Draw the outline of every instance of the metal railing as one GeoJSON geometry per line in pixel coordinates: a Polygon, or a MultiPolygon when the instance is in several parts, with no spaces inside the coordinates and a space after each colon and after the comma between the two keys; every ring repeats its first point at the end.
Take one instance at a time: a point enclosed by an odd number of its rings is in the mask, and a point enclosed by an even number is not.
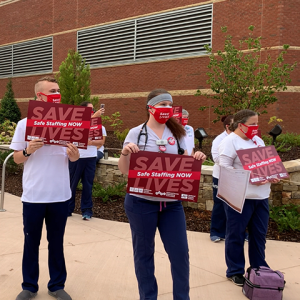
{"type": "Polygon", "coordinates": [[[2,176],[1,193],[1,197],[0,208],[0,212],[4,212],[7,211],[3,208],[4,206],[4,198],[5,190],[4,192],[5,188],[5,172],[6,164],[9,159],[9,158],[13,156],[14,152],[13,152],[9,154],[4,161],[2,169],[2,176]]]}

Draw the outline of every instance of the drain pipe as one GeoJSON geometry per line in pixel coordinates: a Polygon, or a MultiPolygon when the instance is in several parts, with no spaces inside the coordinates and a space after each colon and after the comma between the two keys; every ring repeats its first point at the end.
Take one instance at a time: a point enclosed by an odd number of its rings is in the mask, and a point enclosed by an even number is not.
{"type": "Polygon", "coordinates": [[[7,211],[3,208],[4,204],[4,197],[5,191],[4,193],[5,185],[5,172],[6,164],[9,159],[9,158],[13,156],[14,152],[13,152],[9,154],[4,161],[2,168],[2,177],[1,194],[0,211],[0,212],[4,212],[7,211]]]}

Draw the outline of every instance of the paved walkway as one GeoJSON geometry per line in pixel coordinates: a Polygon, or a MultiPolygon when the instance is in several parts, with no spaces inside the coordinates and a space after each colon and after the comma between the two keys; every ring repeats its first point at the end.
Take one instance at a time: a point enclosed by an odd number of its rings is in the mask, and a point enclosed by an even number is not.
{"type": "MultiPolygon", "coordinates": [[[[65,254],[68,273],[66,288],[74,300],[92,299],[115,300],[135,300],[139,299],[133,264],[130,229],[128,224],[98,219],[93,219],[89,221],[82,221],[80,215],[73,215],[68,221],[65,238],[65,254]]],[[[209,235],[204,233],[188,232],[191,270],[190,283],[191,288],[190,295],[191,300],[201,299],[206,300],[232,300],[245,299],[240,288],[236,286],[225,278],[224,242],[213,244],[209,239],[209,235]]],[[[0,212],[0,300],[14,300],[21,289],[21,265],[23,241],[21,204],[20,198],[6,193],[4,206],[7,212],[0,212]]],[[[295,300],[300,299],[300,243],[268,241],[266,253],[270,265],[275,269],[281,270],[285,275],[287,285],[284,291],[284,300],[295,300]]],[[[156,262],[156,274],[159,287],[159,300],[172,300],[172,283],[168,259],[158,235],[157,234],[155,258],[156,262]]],[[[44,230],[40,248],[40,289],[38,295],[35,299],[40,300],[54,299],[47,294],[48,271],[47,266],[47,243],[44,230]]]]}

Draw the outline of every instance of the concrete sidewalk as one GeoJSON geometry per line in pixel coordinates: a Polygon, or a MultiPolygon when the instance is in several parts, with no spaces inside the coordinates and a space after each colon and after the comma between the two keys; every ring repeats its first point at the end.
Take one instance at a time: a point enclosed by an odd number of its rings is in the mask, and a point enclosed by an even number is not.
{"type": "MultiPolygon", "coordinates": [[[[134,271],[130,229],[129,224],[103,220],[94,218],[90,221],[83,221],[79,215],[73,215],[68,221],[65,238],[65,254],[68,273],[66,288],[74,300],[93,299],[116,300],[120,299],[129,300],[138,300],[139,298],[134,271]]],[[[247,299],[242,293],[242,289],[229,281],[225,278],[224,242],[214,244],[210,242],[208,233],[188,232],[191,270],[190,283],[191,288],[190,295],[191,300],[201,299],[210,300],[230,300],[247,299]]],[[[0,212],[0,300],[14,300],[16,296],[21,290],[22,277],[21,272],[21,266],[23,242],[22,221],[22,206],[19,198],[6,193],[4,206],[7,212],[0,212]]],[[[300,298],[300,244],[287,242],[267,241],[266,255],[268,262],[273,269],[278,269],[284,273],[287,284],[283,294],[285,300],[295,300],[300,298]]],[[[172,300],[172,283],[169,262],[158,234],[157,234],[155,260],[157,278],[159,289],[159,300],[172,300]]],[[[49,278],[47,263],[47,243],[44,229],[40,249],[40,289],[38,295],[35,299],[40,300],[54,299],[47,294],[47,283],[49,278]]],[[[244,249],[247,251],[247,242],[244,249]]]]}

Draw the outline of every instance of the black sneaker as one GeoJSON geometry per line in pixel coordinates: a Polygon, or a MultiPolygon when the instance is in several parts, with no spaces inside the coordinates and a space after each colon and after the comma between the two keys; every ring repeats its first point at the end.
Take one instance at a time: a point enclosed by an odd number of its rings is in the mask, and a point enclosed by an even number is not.
{"type": "Polygon", "coordinates": [[[241,274],[236,274],[238,275],[234,275],[230,277],[227,278],[232,281],[232,282],[238,286],[243,286],[245,280],[243,275],[241,274]]]}

